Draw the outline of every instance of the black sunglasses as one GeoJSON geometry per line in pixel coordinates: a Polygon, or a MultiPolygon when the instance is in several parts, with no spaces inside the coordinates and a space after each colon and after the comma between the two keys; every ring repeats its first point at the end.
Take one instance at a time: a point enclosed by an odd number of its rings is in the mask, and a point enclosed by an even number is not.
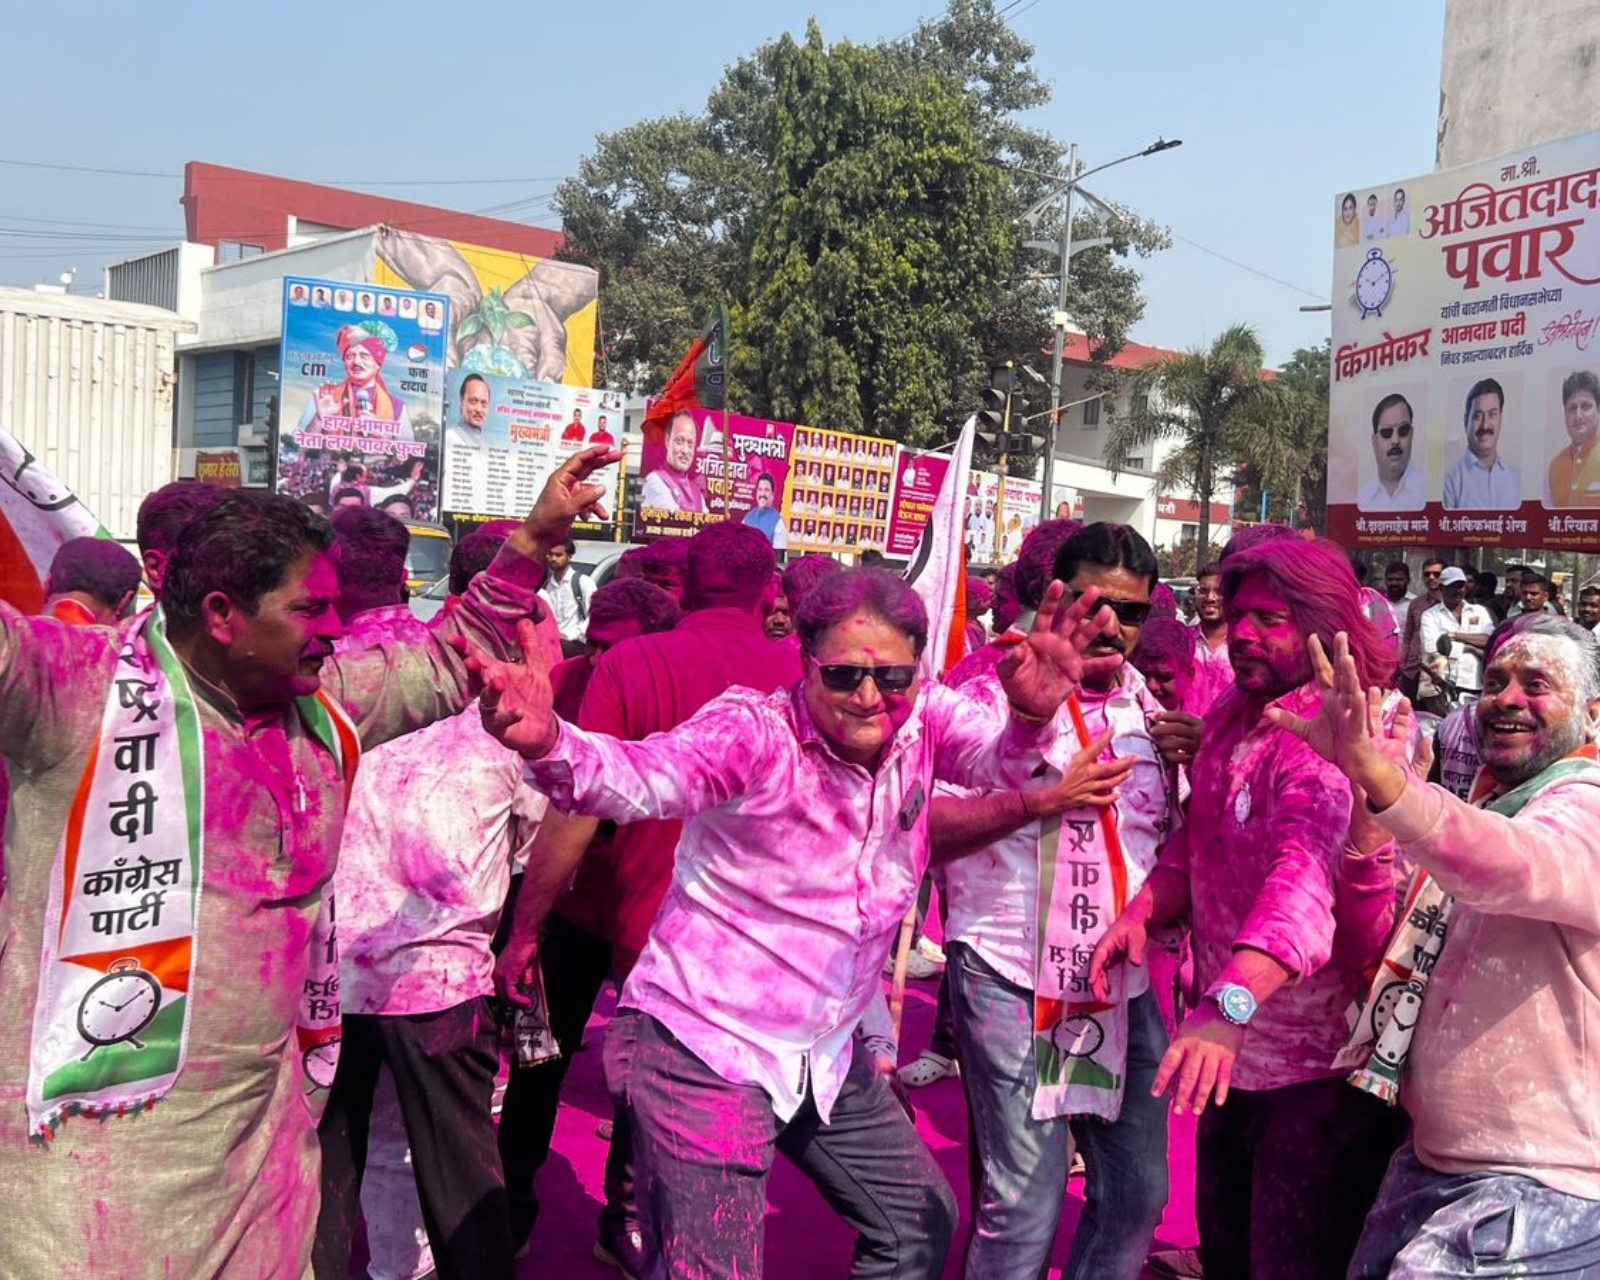
{"type": "Polygon", "coordinates": [[[1375,429],[1375,433],[1384,440],[1389,440],[1397,434],[1402,439],[1408,439],[1412,434],[1412,424],[1404,423],[1396,426],[1383,426],[1375,429]]]}
{"type": "MultiPolygon", "coordinates": [[[[1096,608],[1103,605],[1111,609],[1119,623],[1124,626],[1135,627],[1141,626],[1148,620],[1152,607],[1149,602],[1122,601],[1102,595],[1096,602],[1096,608]]],[[[1073,593],[1074,600],[1083,593],[1073,593]]]]}
{"type": "Polygon", "coordinates": [[[818,669],[823,685],[832,692],[853,693],[869,675],[880,692],[890,694],[905,693],[917,675],[917,667],[913,664],[869,666],[845,664],[818,664],[818,669]]]}

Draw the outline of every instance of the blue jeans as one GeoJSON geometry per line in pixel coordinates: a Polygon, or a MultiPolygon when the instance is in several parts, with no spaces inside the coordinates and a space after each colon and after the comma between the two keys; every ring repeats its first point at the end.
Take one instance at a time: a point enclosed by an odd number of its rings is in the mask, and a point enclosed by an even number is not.
{"type": "Polygon", "coordinates": [[[1600,1275],[1600,1203],[1556,1191],[1526,1177],[1502,1173],[1444,1174],[1421,1164],[1409,1139],[1392,1159],[1350,1267],[1349,1280],[1418,1280],[1422,1277],[1499,1277],[1527,1275],[1572,1280],[1596,1280],[1600,1275]]]}
{"type": "Polygon", "coordinates": [[[826,1200],[858,1234],[850,1275],[856,1279],[937,1280],[949,1251],[957,1216],[954,1195],[883,1076],[875,1072],[864,1054],[855,1054],[827,1124],[821,1123],[810,1095],[787,1124],[778,1120],[762,1088],[726,1082],[651,1016],[625,1008],[613,1019],[604,1049],[608,1088],[633,1119],[638,1209],[650,1280],[760,1280],[767,1184],[775,1150],[783,1152],[818,1188],[826,1200]]]}
{"type": "Polygon", "coordinates": [[[1127,1076],[1121,1113],[1114,1123],[1090,1119],[1037,1121],[1030,1114],[1035,1081],[1032,1039],[1033,993],[1000,977],[972,949],[958,942],[947,946],[955,1034],[976,1137],[980,1184],[974,1196],[974,1232],[965,1261],[967,1280],[1024,1279],[1045,1273],[1064,1199],[1073,1141],[1083,1151],[1087,1170],[1086,1201],[1062,1280],[1136,1280],[1167,1200],[1167,1104],[1149,1094],[1166,1041],[1156,998],[1150,991],[1130,1002],[1127,1076]]]}

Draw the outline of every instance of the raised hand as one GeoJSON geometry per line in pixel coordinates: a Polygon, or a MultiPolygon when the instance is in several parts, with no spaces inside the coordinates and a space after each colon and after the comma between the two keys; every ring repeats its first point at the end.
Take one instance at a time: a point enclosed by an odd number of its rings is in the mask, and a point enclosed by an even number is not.
{"type": "MultiPolygon", "coordinates": [[[[1302,738],[1314,751],[1335,765],[1366,792],[1379,808],[1387,807],[1404,787],[1404,774],[1409,771],[1409,742],[1380,750],[1377,742],[1390,742],[1390,732],[1382,726],[1381,695],[1374,689],[1371,695],[1378,700],[1377,712],[1363,687],[1345,633],[1337,634],[1331,661],[1316,635],[1309,638],[1308,647],[1316,680],[1323,692],[1316,716],[1307,720],[1279,706],[1269,706],[1264,714],[1271,723],[1302,738]],[[1403,748],[1405,752],[1399,764],[1389,758],[1389,751],[1403,748]]],[[[1410,716],[1405,719],[1409,734],[1410,716]]]]}
{"type": "Polygon", "coordinates": [[[536,544],[541,553],[568,537],[575,520],[589,515],[602,520],[609,518],[600,503],[606,493],[603,486],[586,482],[596,472],[621,460],[622,452],[603,446],[592,446],[575,453],[552,474],[518,533],[536,544]]]}
{"type": "Polygon", "coordinates": [[[544,756],[555,743],[559,723],[553,711],[547,661],[534,624],[526,618],[517,624],[517,636],[525,661],[521,664],[500,661],[474,649],[467,655],[467,667],[478,694],[480,714],[486,730],[506,746],[533,760],[544,756]]]}
{"type": "Polygon", "coordinates": [[[999,663],[998,674],[1012,707],[1027,716],[1048,719],[1089,673],[1121,664],[1121,654],[1090,658],[1085,651],[1101,636],[1117,635],[1117,622],[1111,608],[1098,605],[1100,591],[1090,587],[1068,606],[1062,606],[1066,587],[1059,581],[1050,583],[1029,634],[999,663]]]}

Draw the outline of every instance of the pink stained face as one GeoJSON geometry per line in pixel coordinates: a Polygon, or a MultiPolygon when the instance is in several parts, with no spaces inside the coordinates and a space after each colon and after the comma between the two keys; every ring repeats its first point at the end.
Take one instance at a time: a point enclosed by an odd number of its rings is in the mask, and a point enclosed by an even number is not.
{"type": "Polygon", "coordinates": [[[332,654],[334,643],[344,632],[335,607],[340,592],[333,560],[323,553],[308,553],[292,565],[282,586],[262,595],[253,614],[234,607],[229,616],[233,634],[226,653],[226,682],[242,709],[252,709],[282,704],[314,693],[320,688],[322,663],[332,654]]]}
{"type": "Polygon", "coordinates": [[[1574,641],[1551,635],[1518,635],[1500,645],[1485,673],[1483,696],[1476,708],[1480,756],[1489,773],[1502,785],[1517,785],[1578,748],[1588,737],[1600,703],[1585,703],[1582,699],[1583,680],[1582,667],[1583,655],[1574,641]]]}
{"type": "Polygon", "coordinates": [[[1140,671],[1153,697],[1167,710],[1181,710],[1194,678],[1192,669],[1180,669],[1169,659],[1162,658],[1145,663],[1140,671]]]}
{"type": "Polygon", "coordinates": [[[585,640],[587,654],[591,663],[597,661],[600,655],[623,640],[634,638],[642,633],[637,618],[625,617],[601,622],[590,621],[585,640]]]}
{"type": "Polygon", "coordinates": [[[1311,676],[1310,660],[1306,648],[1306,638],[1297,627],[1290,606],[1260,574],[1244,579],[1224,608],[1229,630],[1229,656],[1238,686],[1246,693],[1259,697],[1276,698],[1305,683],[1311,676]]]}
{"type": "MultiPolygon", "coordinates": [[[[1103,604],[1119,603],[1148,604],[1152,587],[1147,578],[1123,567],[1110,568],[1092,564],[1080,564],[1068,585],[1070,598],[1074,598],[1091,588],[1099,589],[1103,604]]],[[[1097,637],[1085,652],[1088,657],[1120,657],[1124,662],[1137,643],[1141,626],[1119,623],[1116,635],[1097,637]]],[[[1084,683],[1106,690],[1118,682],[1121,662],[1084,683]]]]}
{"type": "Polygon", "coordinates": [[[918,679],[902,694],[887,694],[878,689],[875,681],[867,677],[850,693],[836,693],[823,686],[818,666],[837,664],[869,666],[914,664],[917,659],[910,640],[904,633],[870,614],[857,613],[824,632],[815,653],[806,655],[804,697],[812,721],[840,759],[870,768],[910,715],[918,690],[918,679]]]}

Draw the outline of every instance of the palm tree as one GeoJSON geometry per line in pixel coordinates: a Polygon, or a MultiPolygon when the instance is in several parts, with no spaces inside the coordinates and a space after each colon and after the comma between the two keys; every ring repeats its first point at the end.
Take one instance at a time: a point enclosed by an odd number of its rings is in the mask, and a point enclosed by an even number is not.
{"type": "Polygon", "coordinates": [[[1221,474],[1239,459],[1243,440],[1261,423],[1270,418],[1275,397],[1262,374],[1263,348],[1253,328],[1239,323],[1222,332],[1207,349],[1196,348],[1149,362],[1134,373],[1130,386],[1132,411],[1111,421],[1106,440],[1105,461],[1114,474],[1158,440],[1179,442],[1157,471],[1158,489],[1185,487],[1193,490],[1199,506],[1198,554],[1204,559],[1210,542],[1210,505],[1221,474]]]}
{"type": "Polygon", "coordinates": [[[1250,417],[1236,441],[1238,461],[1252,468],[1263,489],[1284,496],[1291,518],[1303,509],[1306,525],[1321,531],[1325,523],[1329,412],[1330,344],[1326,341],[1317,348],[1300,348],[1277,372],[1269,387],[1270,412],[1250,417]]]}

